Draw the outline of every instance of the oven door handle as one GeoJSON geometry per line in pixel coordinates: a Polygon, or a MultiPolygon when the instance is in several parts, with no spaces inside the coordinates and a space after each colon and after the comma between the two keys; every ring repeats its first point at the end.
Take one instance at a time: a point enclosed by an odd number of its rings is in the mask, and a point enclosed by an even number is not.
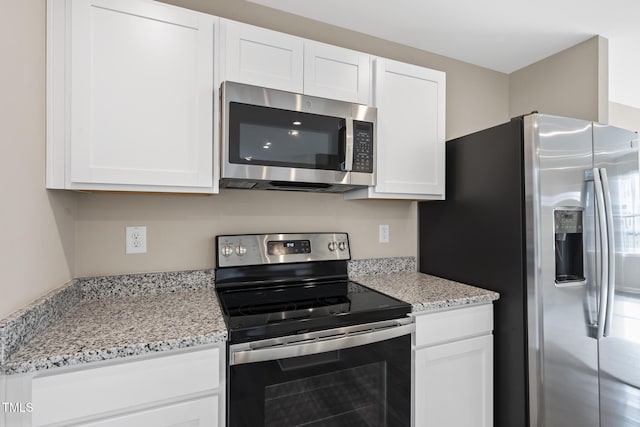
{"type": "Polygon", "coordinates": [[[410,318],[400,320],[371,324],[368,329],[365,327],[347,331],[348,327],[342,330],[346,332],[338,333],[336,329],[333,334],[329,331],[320,331],[299,336],[287,337],[283,339],[266,340],[261,342],[246,343],[231,345],[229,359],[230,365],[235,365],[276,360],[309,355],[350,348],[396,338],[414,332],[415,327],[410,318]]]}

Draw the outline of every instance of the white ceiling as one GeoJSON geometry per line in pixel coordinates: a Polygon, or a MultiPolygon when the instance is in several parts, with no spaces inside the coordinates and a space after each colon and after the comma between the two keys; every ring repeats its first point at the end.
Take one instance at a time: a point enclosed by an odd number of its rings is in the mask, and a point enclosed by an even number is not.
{"type": "Polygon", "coordinates": [[[301,0],[250,0],[252,2],[392,41],[506,73],[512,72],[596,35],[601,35],[609,40],[609,53],[610,101],[640,108],[640,0],[613,0],[608,2],[591,0],[538,0],[534,2],[519,0],[301,0]]]}

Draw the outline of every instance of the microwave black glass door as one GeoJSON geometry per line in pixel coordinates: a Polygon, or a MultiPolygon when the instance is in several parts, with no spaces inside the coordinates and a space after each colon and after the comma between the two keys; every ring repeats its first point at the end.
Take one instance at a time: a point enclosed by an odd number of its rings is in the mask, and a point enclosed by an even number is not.
{"type": "Polygon", "coordinates": [[[264,166],[277,166],[291,168],[315,169],[340,171],[344,160],[345,119],[333,117],[231,102],[229,117],[229,163],[264,166]]]}

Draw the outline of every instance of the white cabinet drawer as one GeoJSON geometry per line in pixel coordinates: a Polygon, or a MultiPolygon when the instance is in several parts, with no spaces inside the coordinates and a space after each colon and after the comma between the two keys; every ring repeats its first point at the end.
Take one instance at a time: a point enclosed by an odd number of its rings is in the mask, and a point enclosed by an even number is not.
{"type": "Polygon", "coordinates": [[[493,329],[493,309],[492,304],[468,307],[420,315],[416,315],[415,347],[418,347],[436,344],[490,333],[493,329]]]}
{"type": "Polygon", "coordinates": [[[101,421],[82,424],[82,427],[120,427],[143,426],[166,427],[186,426],[193,427],[214,427],[218,425],[218,396],[209,396],[209,397],[188,401],[162,407],[147,410],[131,414],[128,414],[106,419],[101,421]]]}
{"type": "Polygon", "coordinates": [[[32,384],[33,426],[43,425],[96,415],[183,396],[212,390],[219,387],[220,357],[218,348],[209,349],[134,361],[130,361],[96,368],[91,365],[82,370],[35,377],[32,384]]]}

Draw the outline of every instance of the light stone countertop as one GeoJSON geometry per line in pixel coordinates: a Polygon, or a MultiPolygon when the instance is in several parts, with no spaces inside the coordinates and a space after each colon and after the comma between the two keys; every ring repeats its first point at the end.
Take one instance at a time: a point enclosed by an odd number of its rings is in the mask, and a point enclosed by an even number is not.
{"type": "MultiPolygon", "coordinates": [[[[208,285],[208,276],[200,271],[188,273],[163,273],[159,275],[139,275],[108,278],[108,284],[96,279],[88,279],[84,286],[85,298],[81,298],[58,319],[46,327],[10,356],[0,367],[1,373],[8,375],[38,371],[57,367],[79,365],[93,362],[226,341],[228,334],[214,287],[208,285]],[[136,292],[131,292],[133,279],[150,283],[153,287],[145,290],[143,285],[134,283],[136,292]],[[174,282],[184,283],[180,287],[166,288],[174,282]],[[103,291],[97,294],[92,288],[96,286],[103,291]],[[186,287],[191,282],[201,285],[186,287]]],[[[351,276],[351,280],[411,304],[413,313],[481,303],[490,303],[498,299],[499,293],[416,272],[395,272],[387,274],[376,274],[384,269],[370,269],[360,268],[364,275],[351,276]],[[370,271],[375,275],[366,275],[370,271]]]]}
{"type": "Polygon", "coordinates": [[[77,365],[92,362],[219,342],[227,339],[227,330],[219,306],[215,290],[211,289],[191,290],[144,295],[82,300],[63,317],[34,338],[9,358],[3,368],[5,374],[25,373],[63,366],[77,365]]]}
{"type": "Polygon", "coordinates": [[[401,273],[383,274],[370,276],[352,277],[351,280],[411,304],[413,312],[433,310],[482,303],[491,303],[499,298],[499,294],[495,292],[449,280],[417,272],[399,272],[401,273]]]}

